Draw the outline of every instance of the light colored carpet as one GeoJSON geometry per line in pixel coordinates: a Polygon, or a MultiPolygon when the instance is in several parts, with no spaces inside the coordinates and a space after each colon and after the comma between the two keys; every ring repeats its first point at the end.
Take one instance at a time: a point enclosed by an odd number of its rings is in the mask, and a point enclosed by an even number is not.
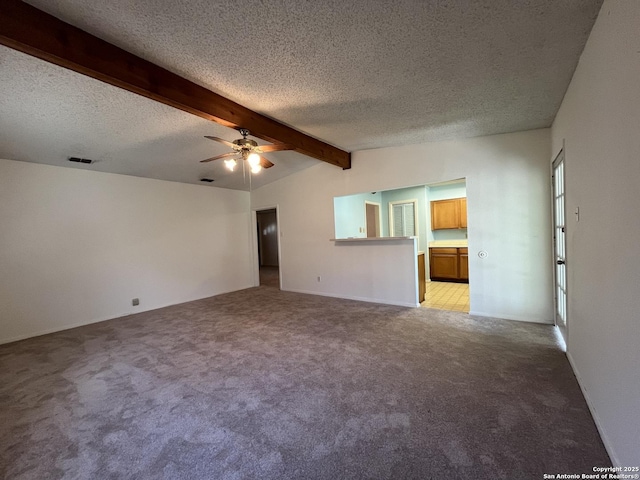
{"type": "Polygon", "coordinates": [[[7,479],[538,479],[545,473],[590,473],[592,466],[610,464],[566,357],[555,343],[551,326],[470,317],[462,313],[423,309],[411,309],[282,292],[267,286],[228,294],[0,346],[0,474],[7,479]]]}

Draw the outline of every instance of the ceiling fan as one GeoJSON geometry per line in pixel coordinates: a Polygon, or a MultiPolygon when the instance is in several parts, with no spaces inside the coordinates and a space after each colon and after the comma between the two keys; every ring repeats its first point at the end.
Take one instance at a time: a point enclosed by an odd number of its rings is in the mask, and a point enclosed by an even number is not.
{"type": "Polygon", "coordinates": [[[239,131],[243,138],[237,139],[232,142],[213,136],[205,136],[205,138],[219,142],[233,149],[233,152],[218,155],[201,161],[200,163],[204,163],[214,161],[220,159],[225,159],[225,165],[229,170],[233,171],[237,164],[237,160],[246,160],[250,167],[252,173],[257,173],[263,168],[271,168],[274,164],[259,154],[263,153],[287,150],[293,150],[292,146],[285,144],[277,144],[260,146],[253,140],[247,138],[250,133],[248,129],[240,128],[239,131]]]}

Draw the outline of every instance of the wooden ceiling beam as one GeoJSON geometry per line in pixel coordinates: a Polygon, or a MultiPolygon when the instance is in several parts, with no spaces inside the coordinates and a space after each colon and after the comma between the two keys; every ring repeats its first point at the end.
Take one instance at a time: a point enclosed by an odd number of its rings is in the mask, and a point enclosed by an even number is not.
{"type": "Polygon", "coordinates": [[[67,23],[20,0],[0,0],[0,43],[6,46],[77,72],[232,128],[246,128],[254,136],[273,143],[284,143],[293,146],[295,151],[319,160],[347,169],[351,167],[350,153],[321,141],[238,104],[188,80],[67,23]]]}

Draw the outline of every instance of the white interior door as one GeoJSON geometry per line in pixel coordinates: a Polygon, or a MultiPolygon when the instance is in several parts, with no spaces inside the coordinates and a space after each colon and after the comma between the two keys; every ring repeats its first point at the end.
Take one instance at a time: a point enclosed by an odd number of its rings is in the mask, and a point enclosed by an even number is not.
{"type": "Polygon", "coordinates": [[[413,200],[409,201],[395,202],[389,202],[390,216],[390,223],[391,236],[394,237],[417,236],[417,201],[413,200]]]}
{"type": "Polygon", "coordinates": [[[566,221],[565,198],[565,180],[564,157],[564,148],[558,155],[553,163],[552,181],[553,187],[554,249],[555,271],[555,324],[559,327],[566,344],[567,340],[567,311],[566,252],[565,231],[566,221]]]}

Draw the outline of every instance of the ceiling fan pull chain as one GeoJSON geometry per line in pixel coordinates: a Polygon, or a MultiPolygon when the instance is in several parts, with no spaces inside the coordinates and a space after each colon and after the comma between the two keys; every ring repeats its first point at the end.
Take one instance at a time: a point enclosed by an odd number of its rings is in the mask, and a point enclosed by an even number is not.
{"type": "Polygon", "coordinates": [[[242,159],[241,164],[242,162],[243,179],[243,184],[246,184],[246,172],[245,163],[242,159]]]}

